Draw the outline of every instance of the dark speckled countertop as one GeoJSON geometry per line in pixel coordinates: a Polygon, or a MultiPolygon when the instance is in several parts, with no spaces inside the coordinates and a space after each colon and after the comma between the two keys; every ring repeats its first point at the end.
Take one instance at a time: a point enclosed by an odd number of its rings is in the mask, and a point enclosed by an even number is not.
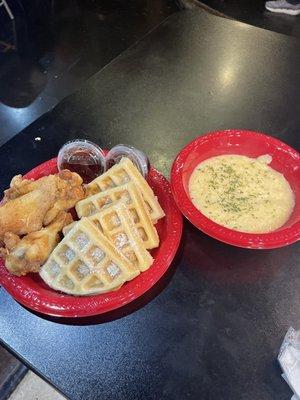
{"type": "MultiPolygon", "coordinates": [[[[298,244],[272,251],[251,251],[224,245],[206,236],[186,223],[181,249],[169,273],[149,295],[120,311],[91,320],[75,321],[49,320],[36,315],[18,305],[4,290],[0,288],[0,336],[2,344],[71,399],[118,399],[273,400],[287,399],[292,395],[281,377],[276,358],[283,336],[290,325],[300,328],[300,248],[298,244]]],[[[1,184],[3,189],[14,174],[25,171],[56,154],[61,144],[72,137],[85,136],[106,147],[120,142],[131,143],[147,152],[157,168],[168,175],[171,163],[180,148],[198,135],[215,129],[232,128],[245,128],[262,131],[278,137],[299,150],[300,140],[299,64],[300,58],[299,45],[291,38],[199,12],[182,12],[168,18],[163,24],[89,80],[78,93],[61,102],[53,111],[39,119],[0,149],[1,184]]]]}

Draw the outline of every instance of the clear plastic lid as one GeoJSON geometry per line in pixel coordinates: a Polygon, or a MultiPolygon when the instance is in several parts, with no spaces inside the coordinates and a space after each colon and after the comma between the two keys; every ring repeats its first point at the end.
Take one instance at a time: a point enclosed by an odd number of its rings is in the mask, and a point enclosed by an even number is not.
{"type": "Polygon", "coordinates": [[[88,183],[106,171],[106,159],[103,150],[96,144],[85,139],[77,139],[68,142],[63,145],[59,151],[58,155],[57,164],[59,170],[65,169],[69,169],[70,171],[78,173],[83,179],[84,183],[88,183]]]}
{"type": "Polygon", "coordinates": [[[141,151],[129,145],[120,144],[115,146],[107,153],[106,158],[106,169],[110,168],[121,160],[122,157],[126,157],[130,159],[135,165],[143,176],[146,178],[148,174],[149,168],[149,161],[146,155],[141,151]]]}

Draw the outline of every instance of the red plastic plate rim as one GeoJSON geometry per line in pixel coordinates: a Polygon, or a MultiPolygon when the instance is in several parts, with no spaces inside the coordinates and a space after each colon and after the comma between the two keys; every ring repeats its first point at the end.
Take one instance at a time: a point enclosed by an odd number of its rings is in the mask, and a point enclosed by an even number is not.
{"type": "Polygon", "coordinates": [[[238,136],[244,139],[257,139],[266,141],[271,146],[276,147],[276,150],[287,154],[300,165],[300,155],[297,151],[281,141],[273,137],[257,132],[245,130],[230,129],[226,130],[210,132],[193,140],[184,147],[175,158],[171,170],[171,185],[173,196],[178,207],[186,218],[196,227],[208,235],[222,242],[239,247],[253,249],[268,249],[282,247],[294,243],[300,239],[300,221],[298,221],[290,227],[269,233],[261,234],[257,234],[240,232],[229,229],[218,224],[208,218],[204,215],[194,206],[185,190],[182,174],[187,158],[204,143],[206,143],[216,139],[225,140],[238,136]]]}
{"type": "MultiPolygon", "coordinates": [[[[158,229],[160,237],[160,247],[153,252],[154,262],[152,266],[133,280],[124,284],[119,290],[108,293],[90,296],[75,297],[54,291],[45,284],[37,274],[29,274],[23,277],[18,277],[11,274],[6,270],[3,260],[0,259],[0,283],[13,298],[26,307],[40,313],[58,317],[85,317],[97,315],[111,311],[127,304],[141,296],[157,283],[169,268],[175,256],[181,240],[183,223],[182,216],[173,199],[169,182],[155,168],[151,167],[148,180],[163,208],[166,215],[158,224],[158,229]]],[[[26,174],[25,177],[34,179],[57,172],[56,157],[38,166],[26,174]]]]}

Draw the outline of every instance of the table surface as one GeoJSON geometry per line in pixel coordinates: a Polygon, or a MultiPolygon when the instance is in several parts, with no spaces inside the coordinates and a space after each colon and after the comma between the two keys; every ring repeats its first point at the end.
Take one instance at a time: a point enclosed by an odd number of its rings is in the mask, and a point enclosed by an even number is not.
{"type": "MultiPolygon", "coordinates": [[[[151,293],[122,310],[92,320],[72,321],[44,319],[23,308],[0,288],[0,337],[3,344],[33,369],[71,399],[138,399],[280,400],[289,398],[290,391],[280,376],[281,372],[276,359],[282,339],[289,326],[299,327],[300,281],[300,248],[298,244],[271,251],[254,251],[235,248],[213,240],[186,223],[181,249],[170,271],[151,293]]],[[[119,143],[130,143],[146,152],[155,166],[167,175],[175,155],[190,140],[207,131],[226,128],[246,128],[265,132],[277,136],[296,148],[300,149],[300,104],[298,100],[300,51],[297,43],[291,38],[199,12],[182,12],[169,17],[164,23],[90,79],[79,92],[63,101],[51,112],[42,117],[0,149],[1,184],[3,189],[14,174],[25,171],[56,154],[60,146],[68,139],[84,136],[106,147],[119,143]]]]}

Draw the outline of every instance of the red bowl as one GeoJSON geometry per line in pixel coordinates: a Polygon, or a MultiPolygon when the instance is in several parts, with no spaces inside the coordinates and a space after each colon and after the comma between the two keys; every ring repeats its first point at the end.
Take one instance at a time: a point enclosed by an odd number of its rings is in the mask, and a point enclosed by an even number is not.
{"type": "Polygon", "coordinates": [[[171,185],[174,198],[179,208],[190,222],[206,234],[223,242],[240,247],[256,249],[266,249],[282,247],[298,241],[300,237],[300,154],[286,144],[272,137],[252,131],[230,130],[213,132],[197,138],[182,149],[173,163],[171,174],[171,185]],[[195,167],[201,162],[211,157],[225,154],[234,154],[243,155],[255,158],[261,155],[268,154],[272,156],[271,167],[283,174],[290,184],[295,196],[295,208],[289,220],[280,228],[272,232],[263,234],[243,233],[226,228],[214,222],[201,213],[192,203],[188,191],[189,179],[195,167]]]}
{"type": "MultiPolygon", "coordinates": [[[[47,286],[38,274],[31,274],[21,277],[14,276],[5,268],[4,261],[0,258],[0,284],[19,302],[25,306],[38,312],[54,316],[67,317],[83,317],[101,314],[118,308],[127,304],[141,296],[157,283],[169,268],[175,256],[180,243],[182,232],[182,216],[173,199],[169,183],[157,170],[151,166],[148,177],[148,183],[152,188],[165,212],[165,217],[156,224],[160,240],[159,247],[151,251],[154,261],[151,267],[131,281],[125,283],[119,290],[103,294],[80,297],[76,297],[58,292],[47,286]]],[[[56,159],[52,159],[40,165],[27,173],[24,177],[36,179],[50,174],[57,173],[56,159]]]]}

